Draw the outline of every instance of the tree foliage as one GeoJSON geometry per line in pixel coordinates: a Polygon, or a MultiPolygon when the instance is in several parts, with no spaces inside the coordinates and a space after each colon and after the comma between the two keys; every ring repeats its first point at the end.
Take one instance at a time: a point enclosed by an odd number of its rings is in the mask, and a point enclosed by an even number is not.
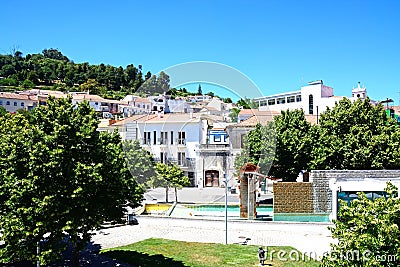
{"type": "Polygon", "coordinates": [[[243,100],[241,97],[241,99],[237,101],[237,106],[239,106],[243,108],[243,109],[247,109],[258,108],[258,102],[252,100],[246,97],[243,100]]]}
{"type": "Polygon", "coordinates": [[[241,167],[247,163],[251,163],[259,166],[261,174],[268,174],[275,156],[276,140],[274,123],[271,122],[264,126],[261,126],[261,124],[257,124],[255,128],[248,133],[245,138],[244,147],[240,154],[236,158],[234,164],[236,171],[241,167]]]}
{"type": "Polygon", "coordinates": [[[125,161],[126,159],[127,166],[130,172],[134,177],[137,183],[141,185],[147,186],[151,186],[151,182],[157,177],[155,170],[155,163],[151,153],[141,148],[139,140],[132,141],[128,140],[123,142],[123,146],[125,161]]]}
{"type": "MultiPolygon", "coordinates": [[[[373,105],[369,99],[352,102],[348,99],[343,99],[334,107],[321,114],[320,124],[312,126],[306,121],[303,110],[284,111],[274,119],[276,134],[276,155],[270,170],[270,175],[281,178],[285,181],[295,181],[297,176],[302,170],[319,169],[396,169],[400,167],[400,129],[395,120],[388,117],[382,105],[373,105]]],[[[257,127],[254,131],[249,132],[245,141],[245,148],[242,153],[242,157],[238,157],[236,167],[244,163],[244,158],[249,157],[252,148],[256,154],[266,150],[265,146],[270,144],[269,132],[257,127]]],[[[250,157],[250,161],[256,164],[257,160],[250,157]]]]}
{"type": "Polygon", "coordinates": [[[291,111],[287,110],[288,111],[282,111],[280,116],[275,117],[276,143],[276,150],[275,157],[270,174],[276,177],[281,178],[285,181],[290,182],[295,182],[301,170],[308,170],[312,146],[311,131],[311,124],[306,121],[303,110],[295,110],[291,111]]]}
{"type": "Polygon", "coordinates": [[[388,183],[386,190],[386,196],[372,200],[368,199],[364,193],[358,193],[359,198],[350,202],[349,207],[346,202],[340,200],[341,207],[338,212],[338,220],[334,221],[334,227],[329,227],[332,233],[332,237],[338,240],[337,244],[332,244],[330,253],[323,258],[322,262],[322,266],[330,267],[371,266],[400,266],[400,260],[400,201],[398,195],[398,191],[396,187],[388,183]]]}
{"type": "Polygon", "coordinates": [[[314,132],[312,138],[317,141],[313,145],[311,167],[314,169],[395,169],[400,167],[400,131],[395,121],[387,116],[382,105],[375,105],[371,103],[369,99],[352,102],[348,99],[343,99],[333,109],[329,109],[321,115],[320,123],[314,132]]]}
{"type": "Polygon", "coordinates": [[[3,106],[0,106],[0,117],[4,117],[8,112],[6,110],[3,106]]]}
{"type": "Polygon", "coordinates": [[[157,163],[156,166],[156,170],[157,174],[165,181],[162,182],[166,188],[166,202],[168,202],[168,188],[170,187],[174,187],[175,189],[175,201],[178,202],[177,193],[177,189],[186,186],[190,185],[190,181],[188,177],[184,175],[184,172],[176,165],[172,163],[168,165],[161,163],[157,163]]]}
{"type": "MultiPolygon", "coordinates": [[[[144,82],[141,64],[137,67],[131,64],[127,65],[126,68],[102,64],[96,65],[92,65],[86,62],[82,63],[75,63],[62,54],[62,52],[54,48],[44,49],[41,54],[29,54],[24,57],[19,50],[12,55],[0,55],[0,77],[4,77],[0,81],[0,85],[17,87],[18,86],[25,89],[35,86],[46,86],[50,89],[57,89],[61,87],[64,91],[73,91],[80,90],[81,85],[88,86],[92,93],[97,93],[104,97],[111,97],[114,92],[122,92],[124,95],[134,93],[139,89],[144,82]]],[[[159,79],[162,90],[166,90],[169,86],[169,79],[160,73],[159,79]]],[[[146,77],[151,76],[151,72],[147,72],[146,77]]]]}
{"type": "MultiPolygon", "coordinates": [[[[90,231],[99,228],[104,221],[121,222],[127,201],[135,206],[142,198],[143,191],[137,184],[127,168],[122,149],[122,144],[118,134],[100,133],[96,131],[98,123],[95,112],[86,101],[74,107],[71,98],[55,100],[50,98],[46,106],[37,107],[28,118],[21,114],[0,118],[1,143],[0,148],[0,226],[2,237],[6,244],[0,251],[0,261],[5,262],[23,260],[39,261],[46,263],[58,257],[65,246],[61,241],[66,237],[73,243],[76,254],[90,239],[90,231]],[[40,255],[35,255],[37,243],[44,239],[40,255]]],[[[77,263],[76,256],[73,263],[77,263]]]]}

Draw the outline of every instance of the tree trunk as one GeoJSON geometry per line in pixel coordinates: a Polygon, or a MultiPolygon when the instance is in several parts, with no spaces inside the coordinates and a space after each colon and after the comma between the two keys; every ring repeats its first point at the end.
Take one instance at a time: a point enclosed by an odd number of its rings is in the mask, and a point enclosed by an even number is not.
{"type": "Polygon", "coordinates": [[[168,191],[169,187],[167,185],[166,187],[166,203],[168,203],[168,193],[169,189],[168,191]]]}
{"type": "Polygon", "coordinates": [[[73,253],[72,266],[75,267],[79,267],[79,258],[78,241],[76,240],[72,242],[72,249],[73,253]]]}
{"type": "Polygon", "coordinates": [[[175,201],[177,204],[178,200],[177,191],[177,187],[175,187],[175,201]]]}

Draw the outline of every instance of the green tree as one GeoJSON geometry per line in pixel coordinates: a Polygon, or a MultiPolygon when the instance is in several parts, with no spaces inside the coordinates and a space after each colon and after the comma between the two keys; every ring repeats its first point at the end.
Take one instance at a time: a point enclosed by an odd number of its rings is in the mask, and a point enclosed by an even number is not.
{"type": "Polygon", "coordinates": [[[157,176],[155,172],[155,164],[152,154],[142,148],[138,140],[134,141],[123,141],[123,147],[125,159],[129,170],[139,184],[149,186],[151,186],[151,181],[153,181],[157,176]]]}
{"type": "Polygon", "coordinates": [[[0,106],[0,117],[4,117],[8,112],[6,110],[3,106],[0,106]]]}
{"type": "Polygon", "coordinates": [[[388,183],[386,190],[386,197],[381,197],[374,200],[369,200],[364,193],[358,193],[359,199],[351,201],[349,207],[346,202],[340,200],[340,208],[338,212],[338,220],[334,221],[334,227],[329,227],[332,233],[332,237],[339,241],[335,244],[331,244],[331,252],[323,258],[321,265],[326,267],[367,266],[375,267],[400,266],[400,259],[398,256],[400,252],[400,200],[398,197],[398,191],[396,187],[388,183]],[[391,261],[387,258],[391,255],[391,261]]]}
{"type": "Polygon", "coordinates": [[[264,126],[258,123],[255,128],[248,133],[245,138],[244,143],[244,147],[240,154],[236,158],[234,164],[236,171],[241,167],[247,163],[251,163],[259,166],[261,174],[268,174],[275,155],[275,146],[276,142],[275,131],[275,127],[273,122],[269,122],[264,126]]]}
{"type": "Polygon", "coordinates": [[[247,109],[258,108],[258,102],[256,102],[246,97],[244,98],[246,99],[242,99],[242,97],[239,101],[238,99],[237,105],[243,108],[243,109],[247,109]]]}
{"type": "Polygon", "coordinates": [[[270,174],[287,182],[295,182],[300,172],[309,168],[310,156],[313,144],[311,136],[312,127],[310,123],[306,121],[303,110],[296,110],[290,111],[281,111],[281,115],[274,118],[276,134],[276,145],[275,158],[271,168],[270,174]]]}
{"type": "Polygon", "coordinates": [[[90,230],[99,229],[103,221],[121,222],[127,202],[134,207],[142,198],[143,190],[138,186],[127,167],[122,149],[122,144],[118,133],[100,133],[96,131],[98,124],[95,112],[86,101],[74,107],[71,98],[56,100],[49,98],[46,108],[42,106],[35,108],[28,119],[19,114],[0,118],[0,132],[2,137],[0,141],[0,230],[6,245],[0,249],[0,262],[10,262],[22,260],[40,261],[46,263],[57,258],[65,247],[61,241],[67,236],[72,243],[74,251],[73,265],[78,266],[78,252],[90,239],[90,230]],[[46,242],[42,243],[40,255],[36,255],[36,246],[45,236],[46,242]]]}
{"type": "Polygon", "coordinates": [[[29,89],[35,87],[35,85],[32,81],[28,80],[24,80],[21,84],[21,87],[25,89],[29,89]]]}
{"type": "Polygon", "coordinates": [[[96,94],[96,95],[100,94],[103,89],[102,88],[100,84],[94,79],[88,79],[87,81],[80,85],[80,90],[85,92],[87,91],[91,94],[96,94]]]}
{"type": "Polygon", "coordinates": [[[61,53],[58,49],[51,48],[49,49],[44,49],[42,52],[43,56],[47,58],[60,60],[69,61],[69,59],[61,53]]]}
{"type": "Polygon", "coordinates": [[[359,100],[352,102],[348,99],[343,99],[333,108],[321,114],[320,123],[316,130],[312,139],[317,140],[313,145],[311,167],[314,169],[395,169],[400,167],[400,130],[395,120],[387,116],[382,105],[375,105],[371,103],[369,99],[363,100],[359,100]]]}
{"type": "Polygon", "coordinates": [[[235,107],[236,108],[232,108],[230,114],[229,113],[229,118],[230,118],[232,122],[237,122],[238,116],[239,112],[240,114],[240,109],[239,109],[235,107]]]}
{"type": "Polygon", "coordinates": [[[198,95],[202,95],[202,89],[200,83],[198,87],[198,92],[197,93],[198,95]]]}
{"type": "Polygon", "coordinates": [[[188,177],[184,175],[183,171],[176,165],[174,164],[167,165],[162,163],[157,163],[156,167],[156,171],[158,175],[162,177],[162,180],[163,178],[165,182],[166,194],[166,202],[168,202],[168,191],[169,187],[174,187],[175,189],[175,201],[178,202],[177,191],[178,188],[182,188],[182,187],[190,185],[190,181],[188,177]]]}

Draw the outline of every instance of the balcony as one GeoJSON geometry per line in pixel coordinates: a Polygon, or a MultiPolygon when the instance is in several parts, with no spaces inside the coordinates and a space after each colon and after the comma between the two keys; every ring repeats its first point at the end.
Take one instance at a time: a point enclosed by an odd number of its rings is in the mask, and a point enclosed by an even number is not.
{"type": "Polygon", "coordinates": [[[186,139],[184,138],[179,138],[177,139],[176,140],[176,144],[179,145],[186,145],[186,139]]]}
{"type": "Polygon", "coordinates": [[[151,145],[151,139],[143,138],[140,140],[142,145],[151,145]]]}
{"type": "Polygon", "coordinates": [[[202,150],[219,151],[229,151],[229,144],[200,144],[199,149],[202,150]]]}
{"type": "Polygon", "coordinates": [[[182,168],[194,169],[195,167],[195,159],[193,158],[185,158],[180,160],[176,158],[169,158],[162,162],[160,158],[154,158],[155,162],[159,163],[170,164],[172,163],[182,168]]]}

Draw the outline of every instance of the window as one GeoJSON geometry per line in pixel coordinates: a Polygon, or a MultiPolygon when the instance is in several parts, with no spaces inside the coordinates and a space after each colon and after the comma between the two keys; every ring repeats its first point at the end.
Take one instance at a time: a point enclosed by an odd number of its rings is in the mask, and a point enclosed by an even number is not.
{"type": "Polygon", "coordinates": [[[221,142],[221,135],[214,135],[214,142],[221,142]]]}
{"type": "Polygon", "coordinates": [[[297,95],[296,98],[296,102],[301,102],[301,95],[297,95]]]}
{"type": "Polygon", "coordinates": [[[186,143],[186,136],[185,132],[178,132],[178,144],[181,145],[185,145],[186,143]]]}
{"type": "Polygon", "coordinates": [[[277,98],[277,104],[285,104],[285,98],[283,97],[279,98],[277,98]]]}
{"type": "Polygon", "coordinates": [[[10,105],[10,101],[6,101],[6,105],[10,105]]]}
{"type": "Polygon", "coordinates": [[[171,145],[173,145],[173,131],[169,132],[171,133],[170,138],[171,136],[171,145]]]}
{"type": "Polygon", "coordinates": [[[2,100],[0,100],[0,105],[3,105],[2,100]]]}
{"type": "Polygon", "coordinates": [[[268,101],[268,105],[275,105],[275,99],[271,99],[269,100],[268,101]]]}
{"type": "Polygon", "coordinates": [[[168,132],[161,132],[160,145],[164,145],[168,144],[168,132]]]}
{"type": "Polygon", "coordinates": [[[295,102],[295,96],[289,96],[291,97],[287,97],[287,103],[291,103],[295,102]]]}
{"type": "Polygon", "coordinates": [[[16,102],[12,103],[15,105],[13,106],[17,106],[18,103],[16,102]]]}
{"type": "Polygon", "coordinates": [[[309,96],[309,114],[313,114],[313,96],[311,93],[309,96]]]}
{"type": "Polygon", "coordinates": [[[167,154],[167,152],[160,152],[160,162],[166,164],[168,163],[167,154]]]}
{"type": "Polygon", "coordinates": [[[21,107],[24,107],[24,102],[21,102],[20,106],[21,104],[21,107]]]}
{"type": "Polygon", "coordinates": [[[186,164],[185,165],[186,159],[185,152],[178,152],[178,165],[181,166],[185,166],[186,164]]]}
{"type": "Polygon", "coordinates": [[[260,102],[260,106],[267,106],[267,101],[265,100],[261,101],[260,102]]]}
{"type": "Polygon", "coordinates": [[[149,132],[144,132],[144,135],[143,144],[147,144],[149,145],[151,141],[150,142],[151,138],[150,140],[151,133],[149,132]]]}
{"type": "Polygon", "coordinates": [[[153,144],[156,145],[157,141],[157,132],[155,131],[153,131],[153,144]]]}

